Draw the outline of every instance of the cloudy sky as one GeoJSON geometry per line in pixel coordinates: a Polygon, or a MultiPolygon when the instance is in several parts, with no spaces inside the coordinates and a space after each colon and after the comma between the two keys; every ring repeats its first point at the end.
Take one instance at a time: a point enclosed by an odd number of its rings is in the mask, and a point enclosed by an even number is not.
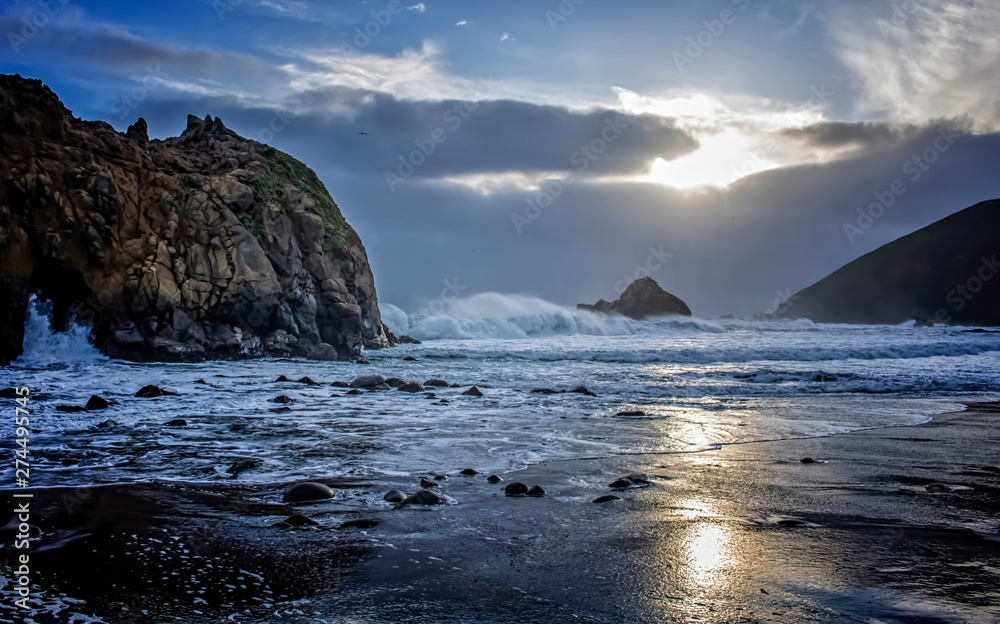
{"type": "Polygon", "coordinates": [[[184,129],[187,114],[219,116],[239,134],[273,144],[315,168],[367,246],[381,300],[414,312],[446,293],[525,293],[564,304],[616,297],[630,280],[648,274],[703,316],[756,313],[866,252],[976,202],[1000,196],[1000,5],[993,0],[715,0],[656,2],[645,0],[452,0],[343,2],[306,0],[0,1],[0,71],[43,79],[83,119],[103,119],[122,131],[140,115],[148,121],[152,137],[173,137],[184,129]]]}

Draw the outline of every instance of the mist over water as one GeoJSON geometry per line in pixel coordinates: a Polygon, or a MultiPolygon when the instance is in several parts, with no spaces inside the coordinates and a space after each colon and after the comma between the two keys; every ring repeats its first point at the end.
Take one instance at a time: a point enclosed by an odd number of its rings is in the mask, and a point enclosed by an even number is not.
{"type": "MultiPolygon", "coordinates": [[[[409,313],[384,304],[384,320],[395,333],[406,333],[425,342],[365,353],[371,364],[278,359],[187,364],[142,364],[107,359],[88,344],[86,327],[53,336],[42,307],[33,306],[28,320],[25,354],[2,373],[4,386],[30,385],[36,431],[33,441],[39,485],[151,480],[272,482],[309,477],[403,475],[467,468],[499,472],[546,460],[656,452],[698,452],[721,444],[832,434],[864,428],[915,424],[960,407],[960,401],[997,399],[994,381],[1000,373],[1000,334],[972,334],[945,327],[818,325],[805,320],[762,322],[671,317],[638,321],[563,307],[537,298],[486,293],[453,302],[435,314],[409,313]],[[367,373],[418,381],[441,377],[462,387],[434,389],[447,403],[393,390],[349,396],[329,382],[350,380],[367,373]],[[118,403],[106,410],[75,413],[56,412],[56,405],[84,405],[92,393],[118,403]],[[181,394],[153,399],[134,398],[136,390],[152,383],[181,394]],[[290,412],[276,413],[273,398],[283,393],[295,399],[290,412]],[[532,389],[571,390],[583,385],[597,396],[573,393],[541,394],[532,389]],[[273,382],[281,374],[294,380],[307,375],[324,385],[273,382]],[[483,398],[464,397],[461,392],[475,384],[486,394],[483,398]],[[642,416],[618,415],[624,411],[642,411],[642,416]],[[187,426],[165,424],[182,417],[187,426]]],[[[9,422],[1,425],[4,446],[12,439],[9,422]]]]}

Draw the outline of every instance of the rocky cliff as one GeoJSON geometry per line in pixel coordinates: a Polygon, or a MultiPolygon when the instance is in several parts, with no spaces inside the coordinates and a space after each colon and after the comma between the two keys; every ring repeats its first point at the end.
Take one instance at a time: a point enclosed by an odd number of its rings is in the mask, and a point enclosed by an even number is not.
{"type": "Polygon", "coordinates": [[[921,322],[969,325],[1000,325],[1000,266],[997,259],[1000,254],[1000,200],[991,200],[975,205],[883,246],[853,261],[811,286],[793,295],[776,316],[787,318],[808,318],[816,322],[874,324],[896,324],[915,319],[921,322]]]}
{"type": "Polygon", "coordinates": [[[110,356],[136,360],[191,361],[204,359],[304,355],[321,343],[332,345],[340,359],[359,357],[361,348],[388,347],[392,339],[380,318],[373,277],[363,245],[315,173],[300,162],[271,147],[237,136],[218,119],[189,117],[180,137],[151,141],[141,118],[122,135],[106,123],[79,120],[39,81],[0,74],[0,364],[21,354],[25,312],[32,293],[53,303],[53,329],[62,330],[76,317],[92,323],[94,345],[110,356]]]}
{"type": "Polygon", "coordinates": [[[602,299],[594,304],[578,304],[577,308],[607,313],[617,313],[635,319],[641,319],[654,316],[675,315],[691,316],[691,312],[688,306],[679,298],[663,290],[652,278],[646,277],[635,281],[627,287],[618,300],[612,302],[608,302],[602,299]]]}

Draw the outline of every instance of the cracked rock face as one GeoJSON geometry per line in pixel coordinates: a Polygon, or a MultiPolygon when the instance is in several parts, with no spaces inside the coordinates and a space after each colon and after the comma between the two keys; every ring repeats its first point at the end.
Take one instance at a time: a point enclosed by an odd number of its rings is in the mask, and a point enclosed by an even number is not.
{"type": "Polygon", "coordinates": [[[52,302],[53,329],[59,331],[76,317],[92,324],[94,345],[109,356],[142,361],[183,361],[270,356],[304,356],[320,344],[331,345],[340,359],[358,358],[361,348],[389,347],[393,338],[381,322],[372,272],[363,245],[313,171],[282,152],[234,134],[219,119],[190,117],[180,137],[150,141],[142,118],[121,134],[105,123],[76,120],[49,89],[38,81],[0,74],[0,362],[7,363],[22,353],[25,312],[32,293],[52,302]]]}

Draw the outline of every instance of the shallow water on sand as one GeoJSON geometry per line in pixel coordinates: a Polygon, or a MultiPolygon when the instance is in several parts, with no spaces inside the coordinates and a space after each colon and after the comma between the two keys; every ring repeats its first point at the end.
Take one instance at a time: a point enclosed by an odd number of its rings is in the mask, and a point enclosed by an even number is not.
{"type": "MultiPolygon", "coordinates": [[[[459,316],[402,319],[405,330],[427,341],[365,354],[371,364],[277,360],[188,364],[140,364],[104,359],[87,344],[85,329],[53,337],[45,327],[45,318],[33,311],[25,356],[0,372],[0,386],[31,387],[33,486],[157,479],[268,482],[320,476],[389,476],[474,467],[482,472],[510,470],[546,460],[661,452],[690,452],[740,442],[826,435],[865,428],[915,424],[959,407],[961,401],[1000,398],[993,381],[1000,376],[1000,334],[964,334],[961,328],[819,325],[805,321],[783,322],[713,321],[679,318],[640,322],[606,318],[575,310],[549,309],[501,317],[459,316]],[[352,396],[329,382],[350,380],[366,373],[417,381],[442,378],[461,387],[432,389],[438,399],[391,390],[352,396]],[[118,403],[105,410],[75,413],[56,412],[57,404],[84,405],[92,393],[118,403]],[[150,383],[181,394],[151,399],[134,398],[135,391],[150,383]],[[295,399],[288,412],[276,413],[273,398],[283,394],[295,399]],[[583,385],[597,396],[574,393],[541,394],[532,389],[570,390],[583,385]],[[295,380],[307,375],[322,385],[273,381],[281,374],[295,380]],[[460,394],[474,384],[485,393],[481,399],[460,394]],[[187,426],[165,424],[181,417],[187,426]]],[[[12,422],[0,420],[0,447],[13,448],[12,422]]]]}

